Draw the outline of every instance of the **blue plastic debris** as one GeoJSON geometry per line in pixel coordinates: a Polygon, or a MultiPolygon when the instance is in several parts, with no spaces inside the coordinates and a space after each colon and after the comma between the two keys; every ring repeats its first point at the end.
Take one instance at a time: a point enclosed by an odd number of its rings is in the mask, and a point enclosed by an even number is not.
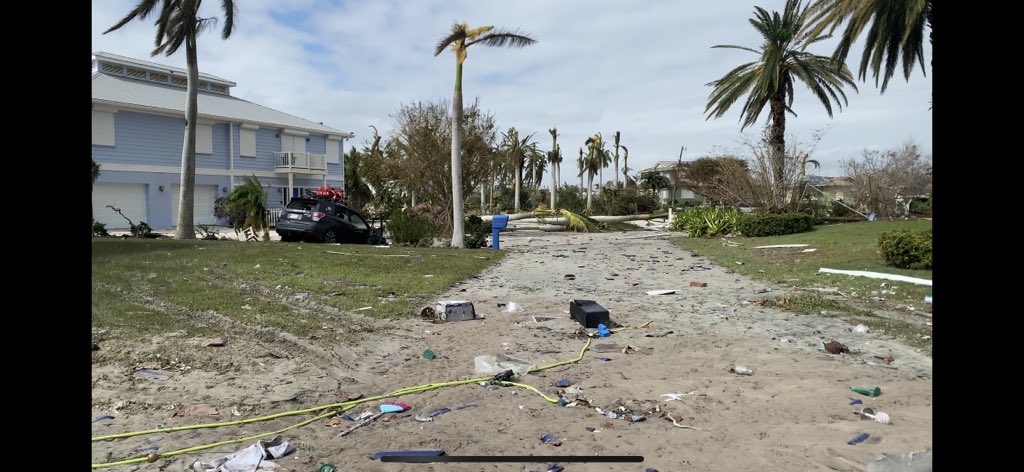
{"type": "Polygon", "coordinates": [[[565,469],[561,466],[556,464],[549,464],[548,466],[548,470],[545,472],[561,472],[565,469]]]}
{"type": "Polygon", "coordinates": [[[381,460],[382,457],[388,456],[411,457],[426,457],[441,456],[445,454],[445,451],[441,450],[413,450],[409,451],[379,451],[369,458],[372,460],[381,460]]]}
{"type": "Polygon", "coordinates": [[[567,379],[563,379],[556,381],[554,385],[557,387],[568,387],[572,385],[572,381],[571,381],[567,379]]]}
{"type": "Polygon", "coordinates": [[[541,441],[544,443],[548,443],[557,441],[557,437],[553,434],[544,434],[546,435],[542,436],[541,441]]]}
{"type": "Polygon", "coordinates": [[[402,406],[384,404],[379,406],[381,413],[400,413],[406,410],[402,406]]]}
{"type": "Polygon", "coordinates": [[[140,373],[150,375],[164,375],[164,373],[162,372],[150,369],[141,368],[137,371],[140,373]]]}
{"type": "Polygon", "coordinates": [[[869,433],[860,433],[848,442],[847,444],[851,445],[855,445],[865,440],[870,436],[869,433]]]}
{"type": "Polygon", "coordinates": [[[475,403],[471,403],[464,405],[454,408],[454,410],[461,410],[467,408],[474,407],[478,407],[479,405],[475,403]]]}
{"type": "Polygon", "coordinates": [[[92,423],[95,423],[104,420],[109,419],[113,419],[116,417],[109,415],[104,415],[106,416],[102,416],[92,421],[92,423]]]}
{"type": "Polygon", "coordinates": [[[863,404],[863,401],[860,399],[850,399],[852,400],[849,405],[854,405],[863,404]]]}
{"type": "Polygon", "coordinates": [[[608,362],[612,360],[611,358],[603,357],[597,357],[596,360],[603,362],[608,362]]]}
{"type": "Polygon", "coordinates": [[[427,416],[431,417],[434,417],[442,415],[451,411],[450,409],[446,408],[442,408],[432,412],[427,416]]]}
{"type": "Polygon", "coordinates": [[[143,449],[140,449],[139,452],[155,451],[159,450],[160,446],[155,444],[150,446],[143,449]]]}
{"type": "Polygon", "coordinates": [[[341,418],[348,421],[356,421],[354,418],[347,414],[345,414],[340,416],[340,418],[341,418]]]}
{"type": "Polygon", "coordinates": [[[600,324],[597,326],[598,334],[601,337],[607,337],[611,335],[611,333],[608,329],[604,324],[600,324]]]}

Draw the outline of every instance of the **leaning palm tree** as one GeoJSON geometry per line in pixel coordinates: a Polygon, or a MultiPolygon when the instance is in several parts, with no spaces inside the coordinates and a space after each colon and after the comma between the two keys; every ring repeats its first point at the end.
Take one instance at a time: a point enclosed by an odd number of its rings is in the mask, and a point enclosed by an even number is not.
{"type": "Polygon", "coordinates": [[[621,147],[620,142],[621,135],[619,131],[616,131],[613,138],[614,147],[615,151],[614,158],[614,176],[615,188],[619,188],[619,182],[618,178],[619,168],[618,164],[619,160],[619,148],[621,147]]]}
{"type": "Polygon", "coordinates": [[[622,171],[623,177],[623,188],[628,188],[629,177],[628,173],[631,169],[628,168],[628,149],[624,146],[620,146],[624,151],[622,171]]]}
{"type": "Polygon", "coordinates": [[[925,25],[932,31],[932,0],[816,0],[807,8],[803,31],[808,33],[808,40],[813,40],[824,33],[832,35],[843,23],[847,23],[833,56],[834,60],[841,63],[845,61],[853,45],[866,30],[864,47],[859,68],[859,80],[865,80],[869,67],[875,80],[876,87],[881,77],[881,93],[885,92],[889,81],[895,73],[901,61],[904,76],[908,81],[915,66],[920,63],[924,74],[924,46],[923,41],[925,25]]]}
{"type": "Polygon", "coordinates": [[[743,64],[730,71],[720,79],[706,85],[714,87],[705,110],[709,119],[722,117],[742,96],[746,95],[741,117],[742,129],[755,123],[766,105],[770,108],[769,154],[774,185],[774,205],[781,205],[784,200],[785,152],[785,113],[793,113],[794,83],[799,80],[819,99],[830,117],[833,113],[832,106],[833,101],[839,108],[848,103],[841,86],[845,84],[857,90],[849,69],[843,64],[833,62],[829,57],[811,54],[803,48],[826,37],[810,38],[801,33],[805,9],[798,0],[787,0],[783,13],[775,12],[770,13],[759,7],[755,7],[755,17],[749,21],[765,40],[759,50],[740,46],[718,45],[712,47],[740,49],[759,55],[756,61],[743,64]]]}
{"type": "MultiPolygon", "coordinates": [[[[156,23],[157,29],[155,41],[156,48],[150,54],[154,56],[162,53],[171,57],[184,43],[186,52],[187,76],[185,116],[186,122],[182,155],[179,208],[175,239],[195,239],[194,218],[194,195],[196,156],[195,152],[198,86],[197,39],[200,33],[215,26],[218,19],[214,17],[202,18],[198,16],[201,0],[163,0],[156,23]]],[[[135,19],[144,20],[156,9],[157,0],[140,0],[133,10],[116,24],[103,33],[106,34],[118,29],[135,19]]],[[[221,0],[221,6],[224,17],[224,24],[221,30],[221,38],[227,40],[234,30],[237,6],[234,0],[221,0]]]]}
{"type": "Polygon", "coordinates": [[[450,47],[456,58],[456,73],[453,97],[451,163],[453,203],[453,226],[452,247],[464,248],[464,202],[462,198],[462,173],[461,150],[463,110],[462,105],[462,76],[463,64],[467,56],[467,49],[474,44],[499,47],[525,47],[537,41],[527,35],[496,29],[492,26],[483,26],[471,29],[466,23],[454,23],[451,29],[451,33],[438,42],[435,49],[435,56],[441,54],[445,49],[450,47]]]}

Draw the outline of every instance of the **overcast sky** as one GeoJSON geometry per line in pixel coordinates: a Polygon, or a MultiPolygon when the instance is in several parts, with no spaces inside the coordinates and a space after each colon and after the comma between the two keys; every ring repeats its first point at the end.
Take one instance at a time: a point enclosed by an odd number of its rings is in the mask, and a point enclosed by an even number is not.
{"type": "MultiPolygon", "coordinates": [[[[720,119],[707,120],[704,111],[711,87],[705,86],[740,64],[754,60],[755,54],[740,50],[710,49],[715,44],[733,44],[758,48],[760,37],[749,23],[755,4],[769,10],[782,10],[785,0],[721,1],[619,0],[611,3],[580,0],[447,0],[443,1],[379,0],[241,0],[236,32],[225,42],[212,30],[199,39],[199,70],[237,82],[232,95],[356,134],[355,143],[361,148],[374,124],[386,137],[394,121],[389,117],[400,104],[451,98],[454,79],[454,55],[449,51],[436,58],[432,49],[456,21],[522,30],[539,41],[524,49],[472,47],[464,67],[463,92],[467,103],[479,96],[483,107],[493,112],[502,130],[514,125],[523,135],[534,132],[544,151],[551,147],[547,129],[557,125],[564,157],[574,159],[585,138],[600,130],[607,140],[618,130],[630,152],[630,168],[638,170],[661,160],[677,160],[682,145],[684,161],[739,145],[741,103],[720,119]]],[[[793,116],[787,117],[787,133],[807,141],[815,129],[827,129],[813,156],[822,163],[821,175],[838,175],[840,160],[858,156],[864,148],[885,149],[912,138],[929,155],[932,149],[931,70],[926,78],[919,67],[909,81],[896,76],[883,96],[871,80],[858,83],[859,93],[848,89],[849,105],[830,119],[817,99],[806,88],[796,87],[793,116]]],[[[184,68],[184,48],[171,57],[150,57],[155,33],[153,18],[135,22],[107,35],[101,34],[134,7],[138,0],[93,0],[92,49],[184,68]]],[[[220,16],[220,2],[206,1],[200,16],[220,16]]],[[[758,133],[768,114],[766,109],[756,127],[745,129],[746,136],[758,133]]],[[[574,182],[575,163],[563,166],[565,179],[574,182]]],[[[829,43],[811,51],[823,55],[832,53],[829,43]]],[[[925,64],[931,63],[931,47],[926,41],[925,64]]],[[[850,57],[859,60],[860,47],[850,57]]]]}

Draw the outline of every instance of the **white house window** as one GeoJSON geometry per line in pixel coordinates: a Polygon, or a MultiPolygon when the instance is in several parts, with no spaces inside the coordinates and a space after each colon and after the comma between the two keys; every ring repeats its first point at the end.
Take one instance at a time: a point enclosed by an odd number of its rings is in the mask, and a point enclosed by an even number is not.
{"type": "Polygon", "coordinates": [[[213,154],[212,137],[212,125],[208,124],[197,123],[196,130],[196,154],[213,154]]]}
{"type": "Polygon", "coordinates": [[[339,163],[339,145],[340,141],[328,138],[326,142],[326,162],[330,164],[335,164],[339,163]]]}
{"type": "Polygon", "coordinates": [[[246,124],[242,124],[240,130],[240,156],[245,157],[256,157],[256,130],[258,126],[246,124]]]}
{"type": "Polygon", "coordinates": [[[92,110],[92,144],[96,145],[113,146],[115,145],[114,113],[106,111],[92,110]]]}

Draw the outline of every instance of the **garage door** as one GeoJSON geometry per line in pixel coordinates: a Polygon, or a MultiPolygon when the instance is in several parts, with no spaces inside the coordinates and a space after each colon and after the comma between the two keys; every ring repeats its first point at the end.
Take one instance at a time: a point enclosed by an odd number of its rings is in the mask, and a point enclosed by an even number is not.
{"type": "Polygon", "coordinates": [[[137,224],[146,219],[147,197],[145,184],[101,183],[96,183],[92,191],[93,213],[93,218],[106,225],[107,229],[126,229],[130,226],[124,218],[105,205],[112,205],[120,209],[133,223],[137,224]]]}
{"type": "MultiPolygon", "coordinates": [[[[216,197],[216,186],[212,185],[196,185],[194,196],[194,224],[212,225],[216,224],[216,219],[214,215],[214,204],[216,197]]],[[[177,226],[180,195],[180,185],[171,185],[172,196],[171,221],[172,226],[177,226]]]]}

